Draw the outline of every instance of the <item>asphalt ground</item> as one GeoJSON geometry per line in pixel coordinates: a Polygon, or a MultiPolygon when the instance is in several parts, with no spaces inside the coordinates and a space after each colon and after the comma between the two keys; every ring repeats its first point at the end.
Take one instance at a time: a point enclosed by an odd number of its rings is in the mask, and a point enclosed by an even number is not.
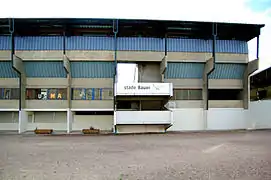
{"type": "Polygon", "coordinates": [[[187,133],[140,135],[131,135],[83,136],[48,136],[0,134],[0,180],[86,180],[127,180],[141,179],[164,180],[200,179],[207,180],[228,180],[232,179],[241,180],[271,180],[271,131],[253,131],[251,132],[187,133]]]}

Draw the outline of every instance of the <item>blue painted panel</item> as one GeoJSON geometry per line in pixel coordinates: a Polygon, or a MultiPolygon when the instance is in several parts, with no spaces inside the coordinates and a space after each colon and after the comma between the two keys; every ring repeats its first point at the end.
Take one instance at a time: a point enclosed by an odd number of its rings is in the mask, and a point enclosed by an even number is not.
{"type": "Polygon", "coordinates": [[[10,50],[11,48],[11,37],[9,36],[0,36],[0,50],[10,50]]]}
{"type": "Polygon", "coordinates": [[[168,63],[168,66],[166,71],[165,78],[170,79],[176,79],[180,78],[194,79],[194,78],[198,79],[202,78],[202,76],[204,68],[204,63],[170,63],[172,62],[168,63]]]}
{"type": "MultiPolygon", "coordinates": [[[[15,50],[63,50],[63,36],[45,36],[35,37],[30,36],[26,37],[15,37],[15,50]]],[[[66,37],[66,50],[107,50],[114,51],[114,37],[103,37],[81,36],[73,36],[71,37],[66,37]]],[[[136,51],[164,51],[165,43],[165,39],[157,38],[131,37],[120,37],[117,41],[117,50],[136,51]]],[[[189,39],[173,38],[168,38],[167,43],[167,47],[169,52],[212,52],[212,40],[189,39]]],[[[242,41],[228,40],[217,40],[217,46],[216,51],[222,53],[248,53],[248,47],[247,42],[242,41]]],[[[10,49],[11,42],[9,36],[0,36],[0,50],[6,50],[10,49]]]]}
{"type": "Polygon", "coordinates": [[[14,70],[13,70],[12,66],[12,62],[10,61],[0,61],[0,78],[18,78],[18,75],[16,71],[14,70]]]}
{"type": "Polygon", "coordinates": [[[210,45],[210,41],[206,40],[192,39],[181,39],[177,38],[173,39],[174,38],[168,38],[167,42],[168,44],[168,51],[171,52],[207,52],[212,49],[207,47],[211,47],[210,45]]]}
{"type": "Polygon", "coordinates": [[[114,50],[114,38],[112,37],[100,37],[78,36],[75,36],[71,37],[67,37],[66,42],[66,49],[69,50],[114,50]]]}
{"type": "MultiPolygon", "coordinates": [[[[168,42],[168,51],[171,52],[212,52],[212,40],[189,39],[177,39],[169,38],[167,42],[168,42]]],[[[217,40],[216,43],[216,51],[219,53],[239,53],[244,54],[248,53],[248,47],[247,42],[243,41],[229,40],[217,40]]]]}
{"type": "Polygon", "coordinates": [[[243,79],[244,72],[246,67],[246,64],[233,64],[219,63],[215,65],[215,70],[210,74],[209,79],[243,79]]]}
{"type": "Polygon", "coordinates": [[[25,61],[24,64],[26,72],[27,77],[29,77],[36,78],[34,77],[41,78],[50,78],[48,77],[55,78],[64,78],[66,77],[66,73],[63,66],[63,62],[48,61],[44,62],[39,61],[33,62],[35,61],[25,61]]]}
{"type": "MultiPolygon", "coordinates": [[[[217,43],[217,52],[234,53],[247,54],[248,52],[248,46],[247,42],[243,41],[231,40],[218,40],[217,43]]],[[[211,41],[210,44],[212,43],[211,41]]],[[[211,50],[210,51],[211,53],[211,50]]]]}
{"type": "Polygon", "coordinates": [[[82,61],[78,62],[71,62],[71,74],[73,78],[113,78],[114,70],[114,63],[112,62],[95,62],[85,61],[82,61]]]}
{"type": "MultiPolygon", "coordinates": [[[[168,63],[168,66],[166,71],[165,78],[170,79],[179,79],[177,78],[183,79],[188,78],[186,79],[192,78],[190,79],[196,78],[201,79],[202,77],[203,72],[204,68],[204,63],[168,63]]],[[[209,79],[242,79],[246,66],[246,64],[241,64],[217,63],[215,66],[215,70],[210,74],[209,79]]]]}
{"type": "Polygon", "coordinates": [[[29,36],[25,37],[15,37],[15,49],[18,50],[62,50],[63,48],[63,37],[61,36],[29,36]]]}

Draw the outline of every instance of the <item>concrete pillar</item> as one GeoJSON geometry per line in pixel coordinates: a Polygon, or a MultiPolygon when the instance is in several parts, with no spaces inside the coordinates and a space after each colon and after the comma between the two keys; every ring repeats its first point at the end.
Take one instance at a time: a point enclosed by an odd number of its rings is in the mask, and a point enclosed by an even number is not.
{"type": "Polygon", "coordinates": [[[73,114],[73,112],[71,110],[71,83],[70,62],[69,58],[65,55],[67,54],[63,54],[63,66],[67,74],[67,78],[66,76],[67,82],[67,99],[68,103],[67,112],[67,133],[71,133],[72,131],[73,114]]]}
{"type": "Polygon", "coordinates": [[[20,75],[20,81],[19,85],[20,91],[19,108],[19,130],[18,128],[19,133],[21,133],[25,132],[27,128],[28,118],[28,113],[23,109],[25,109],[25,105],[26,99],[25,100],[26,90],[26,75],[23,60],[19,57],[14,54],[13,55],[12,61],[13,59],[12,65],[13,69],[20,75]]]}
{"type": "Polygon", "coordinates": [[[73,116],[73,113],[70,108],[69,110],[68,108],[67,113],[67,133],[71,133],[72,131],[73,116]]]}
{"type": "Polygon", "coordinates": [[[259,59],[254,59],[256,60],[251,61],[248,63],[243,76],[243,103],[244,109],[248,109],[249,108],[250,94],[250,80],[249,76],[259,68],[259,59]]]}
{"type": "Polygon", "coordinates": [[[19,111],[19,134],[20,134],[24,132],[26,132],[28,123],[28,112],[22,109],[22,110],[19,111]]]}
{"type": "Polygon", "coordinates": [[[161,78],[161,82],[164,82],[164,76],[166,75],[164,75],[166,71],[167,67],[167,56],[164,56],[160,64],[160,70],[161,78]]]}
{"type": "Polygon", "coordinates": [[[203,77],[202,79],[203,83],[202,91],[203,105],[204,110],[207,110],[208,106],[208,74],[214,70],[214,58],[212,57],[208,60],[207,60],[204,66],[203,77]]]}

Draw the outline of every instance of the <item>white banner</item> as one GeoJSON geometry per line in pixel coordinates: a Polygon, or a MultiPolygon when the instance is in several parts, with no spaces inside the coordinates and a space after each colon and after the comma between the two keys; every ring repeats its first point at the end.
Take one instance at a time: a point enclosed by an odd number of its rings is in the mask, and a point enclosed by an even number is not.
{"type": "Polygon", "coordinates": [[[172,96],[173,92],[173,87],[172,83],[132,83],[128,84],[118,83],[116,84],[115,95],[163,95],[172,96]]]}

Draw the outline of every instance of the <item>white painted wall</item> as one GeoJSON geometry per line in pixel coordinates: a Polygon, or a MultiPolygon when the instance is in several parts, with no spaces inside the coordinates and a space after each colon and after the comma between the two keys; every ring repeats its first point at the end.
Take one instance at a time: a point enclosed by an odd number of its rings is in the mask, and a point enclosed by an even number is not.
{"type": "Polygon", "coordinates": [[[247,127],[247,120],[246,115],[248,112],[248,110],[244,110],[243,108],[212,108],[207,111],[207,130],[227,130],[242,129],[246,129],[247,127]]]}
{"type": "Polygon", "coordinates": [[[67,131],[67,124],[65,123],[28,123],[27,128],[28,131],[33,131],[37,128],[40,129],[53,129],[55,131],[67,131]]]}
{"type": "Polygon", "coordinates": [[[28,131],[32,131],[36,129],[36,128],[41,129],[52,129],[55,131],[67,131],[67,113],[66,111],[64,112],[36,112],[32,113],[34,114],[33,122],[28,122],[27,127],[27,129],[28,131]]]}
{"type": "Polygon", "coordinates": [[[19,111],[19,133],[22,133],[26,131],[27,130],[28,118],[28,112],[22,109],[22,110],[19,111]]]}
{"type": "Polygon", "coordinates": [[[99,129],[102,131],[112,131],[113,123],[113,116],[111,115],[75,115],[72,117],[74,117],[72,125],[72,130],[75,131],[80,131],[83,129],[88,129],[91,127],[99,129]]]}
{"type": "Polygon", "coordinates": [[[200,108],[186,108],[182,109],[172,109],[173,113],[173,125],[167,130],[170,131],[195,131],[204,130],[204,110],[200,108]]]}
{"type": "Polygon", "coordinates": [[[261,101],[256,101],[250,102],[249,109],[248,120],[249,118],[249,124],[248,128],[257,129],[266,129],[271,128],[271,100],[265,100],[261,101]]]}
{"type": "Polygon", "coordinates": [[[19,128],[18,124],[19,116],[18,112],[0,112],[0,131],[18,131],[18,126],[19,128]]]}
{"type": "Polygon", "coordinates": [[[72,123],[73,117],[73,113],[70,108],[69,110],[68,108],[67,113],[67,133],[71,133],[72,129],[72,123]]]}
{"type": "Polygon", "coordinates": [[[116,111],[116,124],[171,124],[171,111],[116,111]]]}

